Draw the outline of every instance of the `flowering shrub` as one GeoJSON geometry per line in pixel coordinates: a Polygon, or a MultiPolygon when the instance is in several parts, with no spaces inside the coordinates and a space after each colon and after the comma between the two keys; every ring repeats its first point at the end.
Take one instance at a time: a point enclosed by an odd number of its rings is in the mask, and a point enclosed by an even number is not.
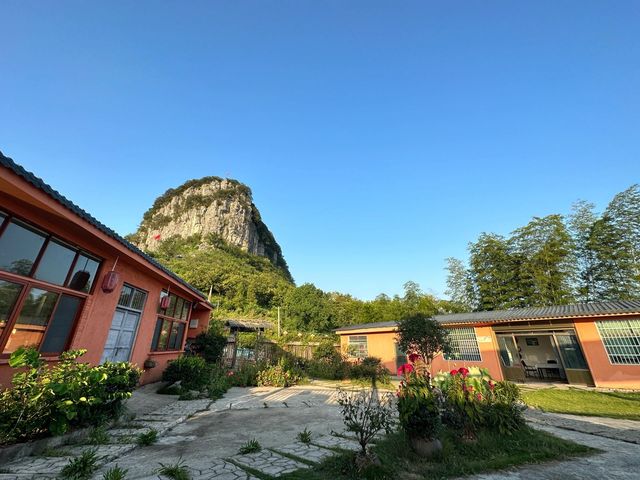
{"type": "Polygon", "coordinates": [[[473,373],[464,366],[447,374],[440,374],[435,377],[434,382],[442,390],[444,398],[443,419],[444,423],[465,438],[470,440],[475,438],[479,428],[484,427],[497,430],[500,434],[510,434],[521,427],[524,423],[522,415],[524,407],[521,401],[518,387],[513,383],[504,381],[494,382],[486,369],[476,369],[473,373]]]}
{"type": "Polygon", "coordinates": [[[409,436],[416,436],[428,441],[436,438],[441,427],[440,410],[441,399],[439,390],[432,387],[427,376],[412,374],[408,374],[405,379],[401,381],[397,396],[400,425],[409,436]]]}
{"type": "Polygon", "coordinates": [[[162,375],[162,380],[170,382],[175,382],[180,381],[183,390],[193,390],[202,391],[208,386],[211,368],[203,358],[196,356],[183,355],[174,360],[169,362],[162,375]]]}
{"type": "Polygon", "coordinates": [[[258,372],[257,377],[257,385],[260,386],[289,387],[297,384],[301,379],[300,375],[292,370],[288,369],[281,363],[268,367],[258,372]]]}
{"type": "Polygon", "coordinates": [[[414,369],[413,365],[409,363],[405,363],[398,368],[397,373],[398,376],[407,376],[412,373],[414,369]]]}
{"type": "Polygon", "coordinates": [[[139,379],[141,371],[129,363],[121,362],[93,366],[75,361],[87,351],[77,350],[65,352],[59,356],[60,362],[50,367],[40,358],[39,353],[34,349],[22,347],[13,352],[9,360],[10,367],[22,369],[13,376],[12,388],[0,391],[0,444],[12,443],[48,435],[58,435],[64,433],[71,427],[99,424],[117,415],[121,408],[123,400],[129,398],[139,379]]]}

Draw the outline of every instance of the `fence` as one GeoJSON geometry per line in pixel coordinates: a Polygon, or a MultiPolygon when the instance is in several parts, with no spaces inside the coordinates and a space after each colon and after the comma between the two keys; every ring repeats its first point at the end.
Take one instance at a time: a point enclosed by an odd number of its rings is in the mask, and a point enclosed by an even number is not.
{"type": "Polygon", "coordinates": [[[303,360],[311,360],[316,349],[320,343],[312,343],[292,342],[284,344],[281,346],[272,341],[259,339],[254,349],[238,347],[235,337],[229,337],[223,352],[223,364],[228,368],[238,369],[243,363],[262,361],[268,363],[276,363],[283,355],[290,355],[303,360]]]}

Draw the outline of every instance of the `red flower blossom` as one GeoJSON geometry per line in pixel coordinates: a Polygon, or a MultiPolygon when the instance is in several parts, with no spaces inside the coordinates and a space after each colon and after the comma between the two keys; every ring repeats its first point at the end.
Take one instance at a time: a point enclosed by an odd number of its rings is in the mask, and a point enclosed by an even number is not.
{"type": "Polygon", "coordinates": [[[460,371],[453,369],[455,370],[451,370],[450,373],[450,375],[453,376],[457,375],[459,372],[460,371]]]}
{"type": "Polygon", "coordinates": [[[477,397],[477,400],[481,401],[482,399],[482,394],[480,393],[478,393],[476,397],[477,397]]]}
{"type": "Polygon", "coordinates": [[[494,390],[495,386],[495,384],[491,381],[489,381],[489,388],[490,390],[494,390]]]}
{"type": "Polygon", "coordinates": [[[411,363],[415,363],[417,360],[421,360],[422,358],[419,354],[413,353],[408,356],[409,360],[411,363]]]}
{"type": "Polygon", "coordinates": [[[464,367],[459,367],[461,368],[457,371],[464,377],[466,377],[468,375],[469,371],[468,369],[464,367]]]}
{"type": "Polygon", "coordinates": [[[400,366],[397,371],[398,376],[408,375],[410,373],[414,370],[414,368],[411,364],[407,363],[400,366]]]}
{"type": "Polygon", "coordinates": [[[474,390],[474,387],[470,385],[470,386],[467,387],[467,389],[470,393],[471,392],[474,390]]]}

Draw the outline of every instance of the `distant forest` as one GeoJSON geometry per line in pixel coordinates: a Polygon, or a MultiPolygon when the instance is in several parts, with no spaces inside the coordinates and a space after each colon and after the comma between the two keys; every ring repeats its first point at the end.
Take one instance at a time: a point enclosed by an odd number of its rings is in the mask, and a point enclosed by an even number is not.
{"type": "Polygon", "coordinates": [[[482,233],[476,241],[469,244],[469,256],[467,262],[454,258],[448,258],[447,294],[456,305],[465,310],[490,310],[596,301],[640,299],[640,187],[636,184],[614,196],[603,212],[596,212],[593,204],[583,201],[576,202],[568,216],[557,214],[534,218],[526,225],[515,230],[507,237],[493,233],[482,233]]]}

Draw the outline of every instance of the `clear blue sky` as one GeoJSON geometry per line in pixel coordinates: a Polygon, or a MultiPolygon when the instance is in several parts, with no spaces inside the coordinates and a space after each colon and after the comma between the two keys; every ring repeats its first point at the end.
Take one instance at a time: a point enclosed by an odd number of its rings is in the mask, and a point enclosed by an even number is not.
{"type": "Polygon", "coordinates": [[[88,2],[0,1],[0,149],[118,232],[132,232],[153,200],[168,188],[205,175],[231,176],[251,186],[255,201],[283,249],[295,280],[372,299],[378,292],[397,293],[409,278],[438,295],[445,291],[445,257],[466,257],[466,245],[483,231],[507,233],[535,216],[567,212],[574,199],[585,198],[602,208],[613,194],[640,180],[640,1],[475,1],[461,2],[316,0],[165,2],[128,1],[88,2]]]}

